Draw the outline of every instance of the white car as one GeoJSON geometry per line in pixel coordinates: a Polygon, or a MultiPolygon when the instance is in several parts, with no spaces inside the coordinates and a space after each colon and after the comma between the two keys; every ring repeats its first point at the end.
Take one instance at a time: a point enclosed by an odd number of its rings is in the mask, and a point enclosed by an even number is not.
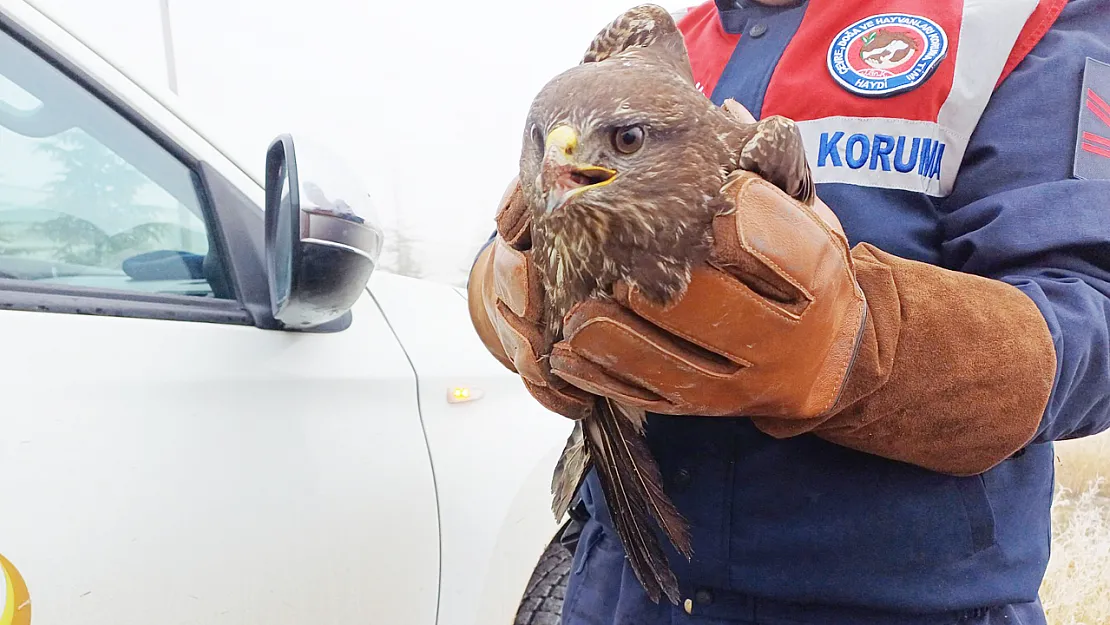
{"type": "Polygon", "coordinates": [[[268,152],[235,158],[192,122],[172,95],[128,77],[55,21],[22,0],[0,0],[0,473],[0,625],[316,624],[483,625],[555,622],[568,553],[554,541],[560,527],[550,512],[550,476],[571,422],[542,408],[484,349],[469,321],[464,292],[448,286],[373,271],[382,240],[362,189],[309,143],[283,135],[268,152]]]}

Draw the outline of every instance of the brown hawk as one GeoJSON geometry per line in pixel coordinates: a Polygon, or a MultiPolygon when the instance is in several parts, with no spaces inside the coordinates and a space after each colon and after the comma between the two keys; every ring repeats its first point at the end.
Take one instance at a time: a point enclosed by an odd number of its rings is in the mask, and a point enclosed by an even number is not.
{"type": "MultiPolygon", "coordinates": [[[[545,291],[545,354],[561,337],[563,319],[572,306],[593,297],[609,298],[617,280],[639,289],[649,300],[662,305],[682,296],[691,278],[691,268],[709,259],[713,248],[712,223],[716,216],[736,209],[722,187],[737,168],[756,172],[797,199],[812,204],[814,189],[800,135],[792,121],[776,116],[751,124],[712,102],[696,88],[683,38],[669,12],[657,5],[642,5],[624,12],[596,36],[580,64],[556,76],[538,93],[528,112],[520,162],[520,185],[530,213],[533,257],[545,291]]],[[[589,415],[578,421],[553,475],[553,512],[561,519],[589,466],[595,466],[616,527],[635,574],[655,603],[663,593],[674,603],[679,603],[677,583],[650,523],[653,517],[680,554],[691,557],[689,527],[664,492],[658,468],[643,439],[644,412],[598,396],[589,415]]]]}

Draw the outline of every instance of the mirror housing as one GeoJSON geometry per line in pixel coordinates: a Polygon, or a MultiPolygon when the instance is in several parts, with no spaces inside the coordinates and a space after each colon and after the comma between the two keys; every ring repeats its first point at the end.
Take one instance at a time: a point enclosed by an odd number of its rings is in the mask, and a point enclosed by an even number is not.
{"type": "Polygon", "coordinates": [[[272,142],[266,154],[265,185],[265,253],[272,315],[284,328],[310,329],[343,316],[359,298],[379,260],[384,234],[376,220],[369,196],[358,180],[335,157],[308,141],[283,134],[272,142]]]}

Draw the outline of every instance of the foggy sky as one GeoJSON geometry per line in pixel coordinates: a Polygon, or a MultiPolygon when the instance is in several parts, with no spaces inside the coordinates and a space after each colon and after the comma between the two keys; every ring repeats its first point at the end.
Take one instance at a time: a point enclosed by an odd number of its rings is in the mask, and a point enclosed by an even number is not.
{"type": "MultiPolygon", "coordinates": [[[[388,227],[401,227],[420,240],[417,256],[431,280],[458,281],[468,267],[475,250],[491,231],[494,207],[515,171],[525,111],[535,93],[551,76],[576,63],[595,33],[622,10],[639,3],[635,0],[527,0],[359,2],[344,0],[170,0],[179,95],[243,159],[263,162],[266,145],[280,132],[308,133],[337,152],[364,180],[388,227]]],[[[165,85],[167,78],[158,0],[32,0],[97,44],[117,63],[165,85]]],[[[673,10],[693,3],[689,1],[659,3],[673,10]]]]}

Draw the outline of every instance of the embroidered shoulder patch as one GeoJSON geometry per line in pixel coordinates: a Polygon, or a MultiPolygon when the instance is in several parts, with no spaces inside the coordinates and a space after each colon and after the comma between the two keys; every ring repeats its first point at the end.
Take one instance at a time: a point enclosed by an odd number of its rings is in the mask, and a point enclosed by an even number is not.
{"type": "Polygon", "coordinates": [[[1087,57],[1085,65],[1082,87],[1076,146],[1073,164],[1073,177],[1081,179],[1110,179],[1110,65],[1087,57]]]}
{"type": "Polygon", "coordinates": [[[860,96],[886,97],[914,89],[929,79],[948,52],[947,33],[934,21],[923,17],[899,13],[887,13],[862,19],[839,32],[831,42],[827,55],[827,67],[834,80],[845,89],[860,96]]]}

